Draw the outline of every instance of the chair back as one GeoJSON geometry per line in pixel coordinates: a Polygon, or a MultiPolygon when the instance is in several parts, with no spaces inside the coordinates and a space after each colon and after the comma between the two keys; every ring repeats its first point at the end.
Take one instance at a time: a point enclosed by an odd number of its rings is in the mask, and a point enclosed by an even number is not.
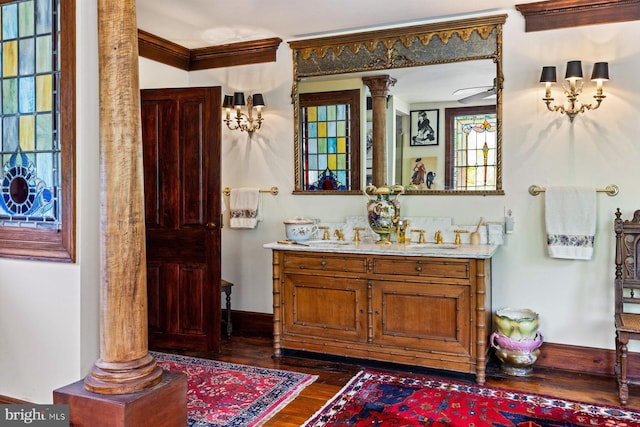
{"type": "Polygon", "coordinates": [[[615,311],[616,315],[627,312],[640,313],[640,237],[640,210],[635,211],[632,219],[623,221],[621,218],[621,212],[618,208],[615,214],[614,228],[616,237],[615,256],[615,311]],[[631,308],[632,305],[637,305],[636,309],[631,308]]]}

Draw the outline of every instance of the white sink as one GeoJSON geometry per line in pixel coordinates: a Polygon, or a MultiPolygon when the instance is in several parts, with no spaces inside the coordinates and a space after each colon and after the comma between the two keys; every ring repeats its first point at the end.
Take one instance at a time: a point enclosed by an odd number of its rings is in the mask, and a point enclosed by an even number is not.
{"type": "Polygon", "coordinates": [[[430,249],[428,250],[435,249],[443,250],[448,249],[457,249],[459,245],[453,244],[447,244],[425,243],[411,243],[406,245],[407,250],[408,249],[430,249]]]}

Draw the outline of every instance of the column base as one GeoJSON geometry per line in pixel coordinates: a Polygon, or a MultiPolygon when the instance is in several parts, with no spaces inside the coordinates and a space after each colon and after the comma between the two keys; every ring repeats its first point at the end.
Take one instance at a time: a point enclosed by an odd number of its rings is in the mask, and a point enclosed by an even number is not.
{"type": "Polygon", "coordinates": [[[83,379],[53,391],[54,404],[69,404],[70,425],[77,427],[184,427],[187,423],[187,378],[185,374],[164,371],[162,379],[157,385],[138,392],[126,394],[99,394],[86,390],[83,379]]]}

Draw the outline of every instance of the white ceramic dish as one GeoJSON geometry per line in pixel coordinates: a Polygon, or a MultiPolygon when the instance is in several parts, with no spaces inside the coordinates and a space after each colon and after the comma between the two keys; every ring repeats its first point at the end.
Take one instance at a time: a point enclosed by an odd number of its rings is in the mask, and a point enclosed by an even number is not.
{"type": "Polygon", "coordinates": [[[286,237],[289,240],[300,242],[305,242],[314,237],[318,229],[315,221],[310,219],[300,218],[295,218],[293,219],[284,221],[286,237]]]}

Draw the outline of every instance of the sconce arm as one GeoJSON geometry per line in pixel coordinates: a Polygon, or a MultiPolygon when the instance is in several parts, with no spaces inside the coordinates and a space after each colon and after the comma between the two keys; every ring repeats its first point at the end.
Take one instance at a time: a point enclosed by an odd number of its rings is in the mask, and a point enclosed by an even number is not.
{"type": "Polygon", "coordinates": [[[602,102],[607,97],[603,94],[602,81],[608,79],[608,69],[602,70],[600,66],[597,73],[597,78],[592,77],[597,83],[596,93],[593,97],[596,101],[589,104],[583,104],[578,98],[583,90],[584,84],[581,79],[582,74],[580,69],[580,79],[574,78],[568,78],[569,83],[568,87],[562,86],[567,101],[565,105],[553,105],[554,99],[551,95],[551,90],[550,85],[556,81],[555,74],[555,67],[544,67],[541,82],[546,82],[545,95],[542,99],[545,103],[549,111],[566,114],[572,122],[575,116],[588,110],[594,110],[599,108],[602,102]],[[547,76],[547,68],[554,68],[553,72],[551,76],[547,76]]]}

